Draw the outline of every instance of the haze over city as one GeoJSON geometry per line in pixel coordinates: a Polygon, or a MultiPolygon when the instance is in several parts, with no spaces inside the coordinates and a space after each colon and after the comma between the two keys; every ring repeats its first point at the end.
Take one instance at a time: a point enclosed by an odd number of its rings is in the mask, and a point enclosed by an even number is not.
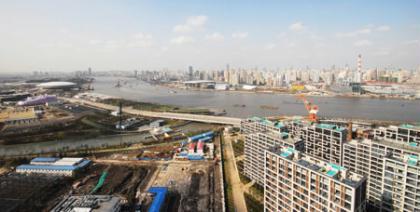
{"type": "Polygon", "coordinates": [[[82,70],[92,66],[95,70],[172,69],[185,69],[190,65],[202,69],[223,68],[227,63],[237,67],[251,68],[255,67],[280,68],[295,67],[328,68],[334,65],[342,67],[346,65],[355,66],[356,55],[362,54],[364,58],[364,66],[372,68],[398,68],[415,69],[419,66],[420,50],[420,1],[405,1],[403,5],[396,1],[301,1],[297,2],[279,1],[267,1],[263,2],[247,1],[152,1],[54,1],[50,0],[34,1],[8,1],[2,0],[0,10],[0,72],[30,72],[35,70],[52,71],[67,71],[82,70]]]}

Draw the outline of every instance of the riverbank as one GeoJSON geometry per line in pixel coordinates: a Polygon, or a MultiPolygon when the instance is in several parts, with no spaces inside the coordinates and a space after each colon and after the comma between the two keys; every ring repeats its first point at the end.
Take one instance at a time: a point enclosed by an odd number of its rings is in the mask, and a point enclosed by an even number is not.
{"type": "MultiPolygon", "coordinates": [[[[306,115],[307,112],[302,102],[297,99],[293,94],[267,93],[261,93],[237,91],[223,91],[219,92],[209,91],[201,91],[177,89],[173,93],[173,89],[157,85],[151,85],[142,81],[132,78],[126,78],[127,84],[119,88],[114,87],[116,79],[112,77],[97,77],[93,85],[95,89],[94,93],[100,93],[135,101],[147,102],[157,104],[162,104],[173,105],[181,107],[204,108],[211,110],[226,111],[226,116],[241,118],[245,118],[253,116],[260,116],[264,117],[268,116],[291,115],[306,115]],[[262,105],[267,105],[278,108],[277,110],[268,110],[259,108],[262,105]],[[233,105],[245,105],[245,107],[236,107],[233,105]]],[[[420,122],[420,100],[389,99],[373,98],[353,98],[337,96],[310,96],[307,98],[320,107],[319,116],[338,117],[357,119],[388,120],[406,122],[420,122]]]]}
{"type": "Polygon", "coordinates": [[[124,99],[118,99],[110,98],[112,99],[108,99],[100,101],[100,103],[109,104],[115,106],[119,106],[120,103],[124,107],[132,107],[133,109],[146,111],[159,112],[165,112],[182,113],[199,114],[206,115],[210,115],[213,113],[207,109],[201,108],[193,108],[181,107],[172,105],[160,104],[145,102],[141,102],[124,99]]]}
{"type": "Polygon", "coordinates": [[[247,90],[239,89],[235,90],[235,89],[222,90],[199,88],[185,87],[185,88],[177,86],[173,86],[172,84],[158,83],[154,83],[144,82],[154,86],[158,86],[169,89],[188,91],[209,92],[227,92],[247,94],[268,94],[287,95],[294,96],[300,94],[304,94],[310,97],[332,97],[353,98],[357,98],[380,99],[384,99],[407,100],[419,100],[419,98],[402,96],[394,96],[374,94],[365,94],[343,93],[337,93],[330,91],[307,91],[301,92],[289,91],[281,89],[263,89],[247,90]]]}

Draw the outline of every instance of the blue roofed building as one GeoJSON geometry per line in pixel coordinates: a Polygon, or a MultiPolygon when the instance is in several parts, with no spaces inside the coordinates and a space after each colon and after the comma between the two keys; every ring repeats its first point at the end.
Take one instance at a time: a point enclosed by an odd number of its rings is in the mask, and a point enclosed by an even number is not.
{"type": "Polygon", "coordinates": [[[75,172],[79,170],[83,169],[89,165],[92,161],[82,158],[61,158],[63,159],[55,158],[43,158],[34,158],[30,164],[26,164],[20,165],[16,167],[16,172],[24,174],[32,174],[36,173],[39,174],[56,175],[61,176],[70,176],[68,177],[74,176],[75,172]]]}

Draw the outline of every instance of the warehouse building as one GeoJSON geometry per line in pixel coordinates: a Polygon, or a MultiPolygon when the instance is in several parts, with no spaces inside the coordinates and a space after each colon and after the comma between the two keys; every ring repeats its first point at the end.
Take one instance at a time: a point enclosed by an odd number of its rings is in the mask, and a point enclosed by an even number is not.
{"type": "Polygon", "coordinates": [[[35,158],[28,164],[20,165],[16,167],[16,172],[18,173],[31,174],[35,173],[52,175],[65,176],[69,177],[74,176],[76,171],[80,170],[88,166],[91,161],[83,158],[64,158],[60,159],[56,158],[35,158]]]}
{"type": "Polygon", "coordinates": [[[345,168],[332,163],[328,163],[311,156],[303,154],[289,147],[273,148],[265,152],[264,197],[264,211],[270,212],[285,211],[321,211],[360,212],[365,211],[366,201],[366,178],[360,175],[350,172],[345,168]]]}
{"type": "Polygon", "coordinates": [[[256,133],[245,135],[244,152],[245,156],[244,163],[244,175],[255,181],[258,184],[262,186],[264,185],[264,181],[262,177],[264,173],[264,151],[277,146],[285,146],[300,150],[304,149],[303,148],[303,140],[290,138],[288,134],[284,132],[280,133],[271,131],[273,132],[260,133],[256,133]]]}

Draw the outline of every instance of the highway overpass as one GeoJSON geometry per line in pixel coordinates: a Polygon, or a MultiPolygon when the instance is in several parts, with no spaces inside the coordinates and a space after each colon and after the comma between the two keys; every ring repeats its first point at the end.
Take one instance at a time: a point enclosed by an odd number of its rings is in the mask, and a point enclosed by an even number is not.
{"type": "MultiPolygon", "coordinates": [[[[239,127],[241,119],[240,118],[226,117],[222,116],[202,115],[182,113],[158,112],[140,110],[134,109],[130,107],[123,107],[123,113],[127,113],[129,114],[142,116],[158,118],[171,119],[185,120],[199,122],[219,124],[223,124],[237,126],[239,127]]],[[[114,111],[118,110],[118,106],[116,106],[95,102],[81,99],[60,97],[59,99],[73,103],[94,107],[107,110],[114,111]]]]}

